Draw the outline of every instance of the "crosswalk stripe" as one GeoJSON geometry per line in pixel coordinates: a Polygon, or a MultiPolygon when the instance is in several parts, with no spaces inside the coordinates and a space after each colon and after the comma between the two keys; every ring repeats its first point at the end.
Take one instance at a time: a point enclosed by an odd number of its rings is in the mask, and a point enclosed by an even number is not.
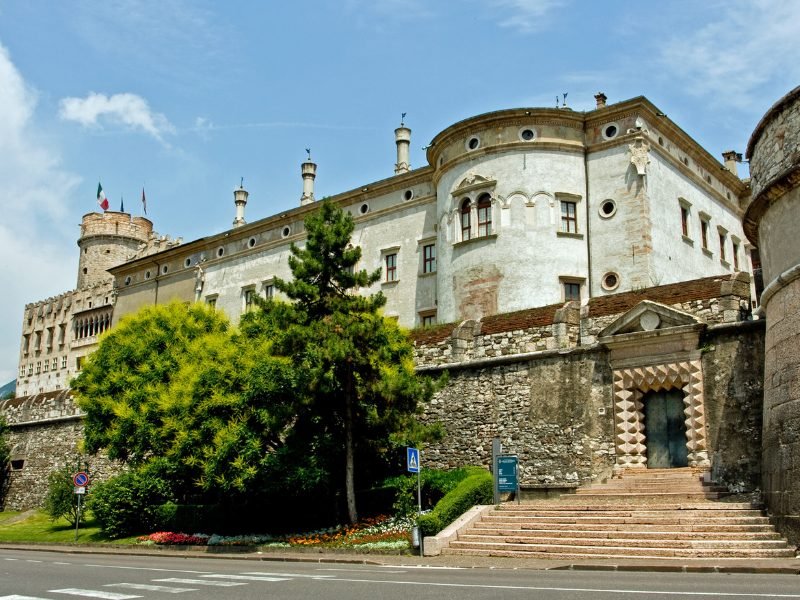
{"type": "Polygon", "coordinates": [[[319,579],[330,578],[334,577],[333,575],[311,574],[282,573],[267,572],[246,572],[242,575],[254,575],[266,577],[297,578],[306,578],[319,579]]]}
{"type": "Polygon", "coordinates": [[[152,581],[171,583],[180,583],[194,585],[201,585],[223,587],[246,585],[244,582],[224,581],[215,581],[194,579],[176,578],[166,578],[162,579],[155,579],[152,581]]]}
{"type": "Polygon", "coordinates": [[[253,581],[261,581],[274,582],[287,580],[287,578],[272,577],[266,576],[245,575],[225,574],[211,574],[209,575],[203,575],[204,578],[225,579],[253,581]]]}
{"type": "Polygon", "coordinates": [[[50,593],[58,593],[93,598],[100,598],[106,600],[130,600],[143,597],[142,596],[125,594],[95,590],[72,588],[67,588],[65,589],[49,590],[50,593]]]}
{"type": "Polygon", "coordinates": [[[192,588],[170,587],[147,584],[129,583],[114,583],[112,584],[107,584],[103,587],[120,587],[129,589],[133,589],[145,591],[152,591],[168,593],[180,593],[193,591],[197,591],[197,589],[192,588]]]}

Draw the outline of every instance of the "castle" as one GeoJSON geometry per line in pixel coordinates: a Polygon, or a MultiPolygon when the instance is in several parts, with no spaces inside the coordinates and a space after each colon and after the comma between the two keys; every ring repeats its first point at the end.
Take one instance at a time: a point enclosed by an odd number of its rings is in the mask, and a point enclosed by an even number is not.
{"type": "MultiPolygon", "coordinates": [[[[775,469],[762,463],[761,424],[786,418],[762,411],[764,321],[750,317],[760,295],[767,318],[767,371],[786,373],[782,355],[770,362],[770,347],[786,339],[770,333],[769,320],[787,280],[782,274],[800,255],[788,227],[796,204],[775,202],[795,180],[772,185],[773,171],[797,167],[798,155],[786,152],[785,164],[774,166],[771,149],[759,151],[759,138],[779,136],[763,123],[751,142],[754,187],[737,176],[737,152],[727,152],[721,164],[643,96],[610,105],[600,92],[595,110],[524,108],[487,113],[457,122],[436,135],[427,149],[427,165],[413,170],[409,162],[410,129],[403,124],[395,130],[396,157],[394,175],[329,198],[355,218],[353,242],[362,248],[362,268],[382,270],[381,280],[368,292],[382,291],[387,298],[385,314],[413,330],[419,370],[451,370],[451,382],[428,407],[426,417],[446,422],[448,436],[425,453],[429,466],[488,463],[492,436],[520,455],[522,482],[527,488],[567,489],[626,468],[687,465],[708,469],[714,478],[736,491],[756,490],[775,469]],[[766,287],[762,296],[759,248],[773,258],[765,259],[766,287]],[[683,424],[678,432],[660,431],[675,414],[683,424]]],[[[218,234],[182,244],[154,236],[149,220],[113,212],[85,215],[78,244],[81,253],[77,290],[25,307],[17,397],[0,405],[12,425],[12,474],[8,505],[21,506],[38,500],[33,482],[73,450],[81,419],[65,386],[103,331],[142,306],[176,299],[211,303],[235,320],[252,305],[254,295],[273,296],[275,277],[289,278],[289,244],[304,242],[303,220],[315,207],[314,183],[318,166],[309,159],[301,165],[302,189],[298,208],[251,223],[246,222],[247,190],[234,189],[234,226],[218,234]]],[[[800,473],[791,481],[775,474],[766,479],[791,531],[797,510],[786,498],[796,494],[800,473]]],[[[795,95],[764,118],[798,107],[795,95]]],[[[798,404],[800,396],[793,387],[783,395],[798,404]]],[[[800,137],[784,127],[784,140],[800,137]]],[[[100,459],[96,470],[112,469],[100,459]]]]}

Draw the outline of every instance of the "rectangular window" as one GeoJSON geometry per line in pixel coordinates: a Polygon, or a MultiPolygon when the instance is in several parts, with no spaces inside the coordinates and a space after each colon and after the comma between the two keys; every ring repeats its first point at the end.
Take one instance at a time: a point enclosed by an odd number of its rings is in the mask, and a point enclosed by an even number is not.
{"type": "Polygon", "coordinates": [[[465,204],[465,208],[462,208],[461,215],[461,219],[462,241],[466,241],[471,239],[471,215],[469,206],[465,204]]]}
{"type": "Polygon", "coordinates": [[[732,257],[734,270],[739,270],[739,245],[735,240],[732,245],[732,257]]]}
{"type": "Polygon", "coordinates": [[[708,236],[709,224],[707,220],[701,220],[701,238],[702,248],[708,250],[708,236]]]}
{"type": "Polygon", "coordinates": [[[580,284],[571,282],[564,282],[564,301],[580,301],[580,284]]]}
{"type": "Polygon", "coordinates": [[[51,370],[55,371],[58,367],[58,360],[57,358],[53,358],[52,361],[51,370]]]}
{"type": "Polygon", "coordinates": [[[67,368],[67,357],[65,356],[62,357],[61,368],[63,369],[67,368]]]}
{"type": "Polygon", "coordinates": [[[50,362],[49,359],[47,359],[43,361],[43,372],[45,373],[49,372],[49,366],[50,362]]]}
{"type": "Polygon", "coordinates": [[[35,372],[37,375],[41,373],[41,361],[37,361],[36,366],[35,372]]]}
{"type": "Polygon", "coordinates": [[[421,323],[423,327],[428,327],[432,326],[436,324],[436,314],[430,314],[428,315],[423,315],[421,319],[421,323]]]}
{"type": "Polygon", "coordinates": [[[423,273],[432,273],[436,272],[436,248],[435,244],[432,244],[423,246],[423,273]]]}
{"type": "Polygon", "coordinates": [[[477,209],[478,230],[477,237],[485,237],[491,234],[491,227],[492,223],[491,212],[492,210],[490,201],[487,199],[479,201],[477,209]]]}
{"type": "Polygon", "coordinates": [[[264,297],[268,299],[270,299],[274,298],[274,294],[275,288],[273,284],[264,284],[264,297]]]}
{"type": "Polygon", "coordinates": [[[385,254],[385,281],[390,282],[397,281],[397,254],[385,254]]]}
{"type": "Polygon", "coordinates": [[[30,338],[30,334],[25,334],[23,337],[23,354],[26,355],[29,353],[30,338]]]}
{"type": "Polygon", "coordinates": [[[723,232],[719,232],[720,259],[722,261],[726,261],[726,253],[725,248],[727,239],[725,234],[723,232]]]}
{"type": "Polygon", "coordinates": [[[561,231],[567,233],[577,233],[577,218],[576,203],[574,202],[561,200],[561,231]]]}
{"type": "Polygon", "coordinates": [[[215,296],[209,296],[206,298],[206,302],[209,307],[214,308],[216,307],[218,295],[213,295],[215,296]]]}
{"type": "Polygon", "coordinates": [[[59,333],[58,340],[59,346],[63,346],[65,344],[66,330],[66,324],[60,324],[59,327],[59,333]]]}
{"type": "Polygon", "coordinates": [[[687,207],[681,206],[680,209],[681,215],[681,219],[682,235],[685,237],[689,237],[689,211],[687,207]]]}
{"type": "Polygon", "coordinates": [[[76,369],[77,371],[81,371],[84,360],[85,357],[81,356],[80,357],[76,357],[76,369]]]}
{"type": "Polygon", "coordinates": [[[251,288],[244,290],[244,308],[245,312],[250,311],[253,307],[254,302],[255,290],[251,288]]]}
{"type": "Polygon", "coordinates": [[[28,366],[28,376],[32,376],[33,374],[33,368],[34,368],[32,363],[31,362],[28,366]]]}
{"type": "Polygon", "coordinates": [[[25,375],[26,370],[24,365],[22,365],[21,367],[20,365],[19,376],[21,378],[23,378],[25,375]]]}

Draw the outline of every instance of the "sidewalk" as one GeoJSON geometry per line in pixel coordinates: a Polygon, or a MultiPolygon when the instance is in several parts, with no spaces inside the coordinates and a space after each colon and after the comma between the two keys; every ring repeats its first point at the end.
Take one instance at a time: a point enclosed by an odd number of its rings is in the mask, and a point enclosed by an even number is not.
{"type": "Polygon", "coordinates": [[[155,555],[162,556],[288,562],[338,563],[394,566],[398,565],[446,568],[521,569],[538,570],[592,570],[666,572],[708,572],[731,573],[800,574],[800,558],[788,559],[632,559],[623,561],[615,560],[561,560],[555,559],[453,556],[424,557],[404,555],[378,554],[363,554],[327,549],[254,551],[246,549],[236,550],[224,547],[190,547],[183,549],[173,547],[63,545],[45,544],[40,545],[2,543],[0,549],[7,550],[39,552],[55,552],[73,554],[104,554],[142,556],[155,555]]]}

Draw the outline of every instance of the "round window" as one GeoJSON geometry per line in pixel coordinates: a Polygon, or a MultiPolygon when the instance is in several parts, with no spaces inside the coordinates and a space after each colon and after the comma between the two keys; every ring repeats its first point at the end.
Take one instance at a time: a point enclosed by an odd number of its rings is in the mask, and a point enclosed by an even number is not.
{"type": "Polygon", "coordinates": [[[533,129],[529,128],[524,128],[519,131],[519,138],[523,141],[531,141],[535,139],[535,133],[533,129]]]}
{"type": "Polygon", "coordinates": [[[618,125],[616,123],[612,123],[605,126],[603,130],[603,137],[608,140],[608,139],[612,139],[618,135],[619,129],[618,125]]]}
{"type": "Polygon", "coordinates": [[[166,274],[168,271],[168,265],[163,265],[161,270],[162,274],[166,274]]]}
{"type": "Polygon", "coordinates": [[[184,266],[187,267],[191,266],[191,258],[186,258],[184,262],[184,266]]]}
{"type": "Polygon", "coordinates": [[[364,215],[365,213],[366,215],[369,210],[369,205],[366,203],[365,203],[361,205],[359,209],[360,214],[364,215]]]}
{"type": "Polygon", "coordinates": [[[130,285],[130,284],[132,280],[131,276],[127,276],[124,281],[125,285],[130,285]]]}
{"type": "Polygon", "coordinates": [[[284,238],[288,237],[291,233],[291,228],[288,226],[284,226],[281,233],[282,237],[284,238]]]}
{"type": "Polygon", "coordinates": [[[664,141],[662,137],[660,136],[659,135],[658,141],[659,145],[664,146],[664,141]]]}
{"type": "Polygon", "coordinates": [[[602,285],[605,290],[610,291],[615,290],[619,285],[619,275],[613,272],[609,272],[604,275],[602,279],[602,285]]]}
{"type": "Polygon", "coordinates": [[[403,195],[404,199],[408,201],[414,198],[414,194],[412,190],[406,190],[403,195]]]}
{"type": "Polygon", "coordinates": [[[599,213],[602,218],[609,218],[613,216],[616,212],[616,205],[614,201],[610,199],[601,202],[599,213]]]}
{"type": "Polygon", "coordinates": [[[249,248],[253,248],[256,244],[256,239],[253,237],[251,237],[248,242],[248,246],[249,248]]]}
{"type": "Polygon", "coordinates": [[[473,150],[477,149],[480,145],[480,141],[478,137],[476,136],[472,136],[467,140],[466,145],[467,150],[473,150]]]}
{"type": "Polygon", "coordinates": [[[222,257],[223,256],[225,251],[224,248],[225,247],[219,247],[217,251],[217,255],[218,257],[222,257]]]}
{"type": "Polygon", "coordinates": [[[151,273],[148,269],[145,274],[145,279],[148,279],[148,281],[151,277],[151,273]]]}

